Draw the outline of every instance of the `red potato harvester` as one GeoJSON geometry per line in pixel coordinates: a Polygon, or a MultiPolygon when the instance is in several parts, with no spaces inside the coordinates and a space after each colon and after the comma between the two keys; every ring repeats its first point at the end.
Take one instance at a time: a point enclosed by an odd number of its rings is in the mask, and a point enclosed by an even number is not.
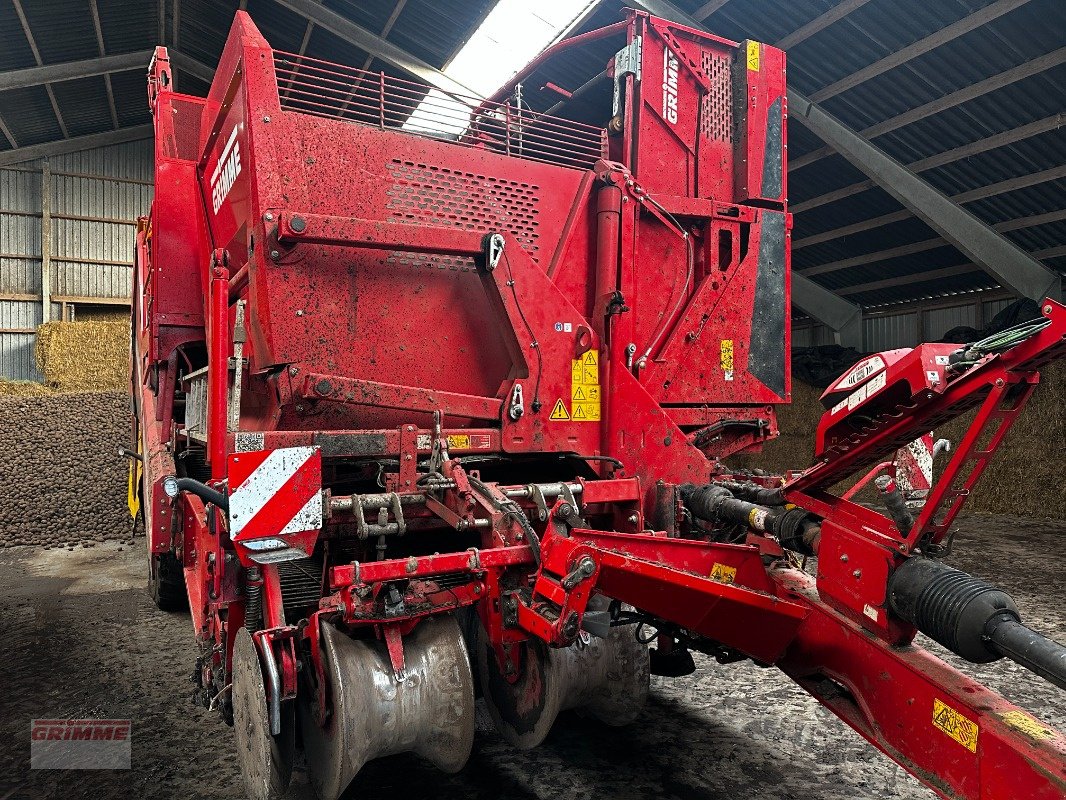
{"type": "Polygon", "coordinates": [[[790,217],[786,202],[784,53],[754,41],[735,43],[634,11],[616,24],[557,44],[488,100],[443,97],[416,83],[273,50],[244,13],[237,14],[207,99],[174,93],[166,49],[157,48],[148,81],[155,126],[155,198],[137,233],[134,321],[135,437],[144,462],[138,492],[149,538],[152,594],[162,608],[188,603],[201,654],[195,667],[201,701],[232,721],[249,798],[278,798],[288,783],[298,730],[319,797],[335,800],[369,759],[412,750],[447,772],[461,769],[472,750],[475,695],[483,696],[501,737],[521,749],[540,744],[561,709],[580,707],[609,726],[634,722],[648,694],[649,675],[690,673],[692,651],[777,667],[943,798],[1061,798],[1066,790],[1066,739],[911,642],[919,630],[974,663],[1008,656],[1062,687],[1066,681],[1064,649],[1026,628],[1008,595],[941,562],[949,527],[997,445],[1037,385],[1041,365],[1066,353],[1066,307],[1047,299],[1041,320],[974,345],[930,344],[869,356],[828,389],[811,469],[784,476],[730,472],[722,460],[776,437],[775,405],[790,401],[790,217]],[[613,44],[605,79],[614,94],[569,92],[543,113],[519,99],[531,75],[592,42],[613,44]],[[977,407],[976,422],[931,484],[932,428],[977,407]],[[887,516],[827,491],[841,479],[876,465],[887,516]],[[802,557],[818,555],[817,578],[800,568],[802,557]]]}

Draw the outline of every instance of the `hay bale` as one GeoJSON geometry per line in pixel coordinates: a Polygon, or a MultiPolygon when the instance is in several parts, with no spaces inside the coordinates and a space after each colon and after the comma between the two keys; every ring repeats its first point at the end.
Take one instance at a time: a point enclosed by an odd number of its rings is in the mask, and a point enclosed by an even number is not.
{"type": "MultiPolygon", "coordinates": [[[[1066,495],[1061,486],[1062,449],[1066,440],[1066,372],[1066,362],[1061,361],[1044,368],[1040,386],[996,452],[991,462],[966,503],[965,510],[1066,520],[1066,495]]],[[[727,459],[730,467],[748,469],[757,468],[776,473],[791,469],[802,469],[812,465],[815,430],[824,410],[818,400],[821,390],[794,380],[792,405],[777,408],[781,436],[764,446],[762,453],[737,456],[727,459]]],[[[936,430],[935,435],[958,445],[976,417],[976,409],[936,430]]],[[[856,497],[861,501],[877,503],[876,491],[868,487],[856,497]]],[[[865,471],[833,488],[835,492],[843,491],[863,475],[865,471]]],[[[941,456],[936,465],[941,469],[948,463],[949,457],[941,456]]]]}
{"type": "Polygon", "coordinates": [[[128,446],[130,434],[129,398],[126,392],[54,394],[31,397],[0,396],[0,473],[6,480],[0,495],[0,547],[14,545],[57,547],[109,539],[129,540],[133,530],[126,503],[128,462],[116,454],[118,446],[128,446]]]}
{"type": "Polygon", "coordinates": [[[128,322],[51,322],[38,327],[35,354],[38,368],[49,386],[60,391],[110,391],[126,389],[129,384],[130,327],[128,322]]]}
{"type": "Polygon", "coordinates": [[[51,394],[52,390],[48,386],[34,381],[12,380],[0,378],[0,396],[21,396],[19,397],[46,395],[51,394]]]}

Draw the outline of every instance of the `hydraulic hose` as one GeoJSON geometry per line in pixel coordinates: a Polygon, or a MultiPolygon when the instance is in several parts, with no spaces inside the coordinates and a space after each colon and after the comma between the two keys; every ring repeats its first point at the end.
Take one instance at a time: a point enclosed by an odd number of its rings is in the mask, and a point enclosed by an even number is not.
{"type": "Polygon", "coordinates": [[[223,493],[195,479],[184,477],[178,478],[166,478],[166,482],[173,481],[173,494],[169,487],[165,487],[171,496],[175,496],[182,491],[187,491],[201,498],[205,503],[209,503],[228,513],[228,497],[223,493]]]}

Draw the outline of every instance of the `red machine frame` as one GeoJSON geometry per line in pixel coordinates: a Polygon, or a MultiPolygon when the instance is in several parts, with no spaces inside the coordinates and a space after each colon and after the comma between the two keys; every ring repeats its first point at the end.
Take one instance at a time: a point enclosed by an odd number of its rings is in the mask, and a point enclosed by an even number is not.
{"type": "Polygon", "coordinates": [[[201,657],[202,686],[211,699],[226,685],[235,634],[244,625],[253,631],[274,707],[309,693],[320,722],[329,714],[319,643],[323,620],[384,642],[395,674],[405,670],[404,640],[423,618],[473,606],[506,679],[517,681],[526,642],[569,647],[584,628],[589,599],[601,593],[660,623],[663,637],[701,642],[712,651],[776,666],[943,798],[1061,797],[1066,791],[1066,739],[912,643],[917,628],[891,611],[889,577],[910,558],[935,555],[966,496],[1038,381],[1038,367],[1066,350],[1066,307],[1046,301],[1047,326],[1014,348],[953,372],[954,345],[929,345],[885,355],[884,385],[827,414],[818,434],[815,465],[792,480],[754,477],[817,522],[806,545],[820,557],[817,579],[805,573],[756,507],[740,537],[720,542],[700,531],[682,501],[682,485],[753,480],[730,472],[720,461],[777,435],[773,404],[789,401],[789,217],[786,204],[784,54],[757,41],[738,44],[632,11],[624,22],[555,47],[487,101],[470,103],[471,125],[450,142],[415,136],[396,121],[395,97],[423,98],[414,84],[273,51],[239,11],[206,101],[173,93],[166,50],[157,48],[148,83],[156,124],[156,199],[138,228],[135,311],[135,394],[144,464],[143,498],[150,553],[180,557],[201,657]],[[235,500],[234,460],[254,452],[310,448],[321,463],[322,527],[241,538],[222,503],[188,490],[171,499],[165,483],[203,445],[203,485],[235,500]],[[828,491],[830,486],[976,405],[978,416],[911,528],[828,491]],[[617,87],[615,117],[607,128],[524,110],[506,97],[554,53],[612,36],[622,45],[609,70],[617,87]],[[285,558],[341,547],[346,536],[379,555],[323,564],[321,600],[297,621],[287,620],[279,567],[252,548],[269,538],[285,558]],[[534,461],[548,454],[581,465],[559,480],[486,480],[480,457],[494,454],[558,476],[558,461],[534,461]],[[386,558],[391,537],[440,529],[472,546],[386,558]],[[346,490],[342,471],[359,459],[386,460],[379,492],[346,490]],[[432,308],[441,311],[433,340],[419,324],[432,308]],[[443,290],[440,273],[455,279],[462,290],[443,290]],[[298,679],[301,660],[314,675],[298,679]]]}

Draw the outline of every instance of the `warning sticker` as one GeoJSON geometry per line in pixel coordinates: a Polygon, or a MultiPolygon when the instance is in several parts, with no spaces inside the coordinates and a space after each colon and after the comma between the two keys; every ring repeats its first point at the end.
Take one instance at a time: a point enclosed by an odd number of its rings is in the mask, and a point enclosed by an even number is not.
{"type": "Polygon", "coordinates": [[[598,354],[598,350],[589,350],[577,358],[572,360],[571,403],[571,414],[566,417],[556,417],[555,412],[561,403],[557,403],[557,407],[553,412],[549,419],[571,419],[575,421],[599,421],[601,416],[598,354]]]}
{"type": "Polygon", "coordinates": [[[737,572],[736,568],[723,563],[717,562],[713,564],[710,576],[712,580],[726,584],[734,584],[737,572]]]}
{"type": "Polygon", "coordinates": [[[972,752],[976,753],[979,729],[978,724],[938,699],[934,698],[932,721],[935,727],[939,729],[972,752]]]}
{"type": "Polygon", "coordinates": [[[570,420],[570,415],[562,399],[560,397],[556,402],[549,417],[550,420],[561,421],[570,420]]]}
{"type": "Polygon", "coordinates": [[[747,69],[756,72],[760,70],[760,43],[755,41],[748,41],[746,51],[747,69]]]}
{"type": "MultiPolygon", "coordinates": [[[[492,440],[488,434],[448,434],[446,437],[448,449],[467,450],[490,449],[492,440]]],[[[418,434],[416,441],[416,445],[419,450],[431,450],[433,441],[432,436],[428,434],[418,434]]]]}
{"type": "Polygon", "coordinates": [[[724,375],[724,380],[731,381],[734,379],[734,340],[728,339],[726,340],[721,340],[720,347],[720,365],[724,375]]]}
{"type": "Polygon", "coordinates": [[[1003,714],[1002,719],[1006,724],[1026,734],[1036,740],[1048,738],[1054,738],[1055,734],[1054,730],[1043,725],[1031,716],[1020,710],[1014,710],[1003,714]]]}

